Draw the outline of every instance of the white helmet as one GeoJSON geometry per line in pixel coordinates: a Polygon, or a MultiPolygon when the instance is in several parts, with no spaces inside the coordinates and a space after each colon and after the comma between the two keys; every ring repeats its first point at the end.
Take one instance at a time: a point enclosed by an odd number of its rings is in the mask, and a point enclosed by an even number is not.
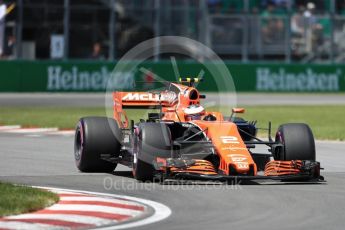
{"type": "Polygon", "coordinates": [[[188,107],[184,109],[185,114],[191,118],[193,120],[200,119],[202,114],[204,114],[205,110],[201,105],[192,105],[188,106],[188,107]]]}

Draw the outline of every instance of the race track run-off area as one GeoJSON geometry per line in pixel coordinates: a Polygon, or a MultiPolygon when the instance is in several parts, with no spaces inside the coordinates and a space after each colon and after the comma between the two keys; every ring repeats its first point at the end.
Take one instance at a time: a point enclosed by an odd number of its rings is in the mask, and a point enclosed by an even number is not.
{"type": "Polygon", "coordinates": [[[123,227],[123,223],[128,222],[134,222],[144,218],[151,218],[155,213],[158,206],[165,215],[170,213],[169,209],[159,204],[154,203],[152,207],[149,205],[135,201],[128,197],[126,199],[122,197],[112,195],[89,193],[75,191],[50,188],[43,188],[58,194],[60,200],[55,204],[42,210],[20,215],[8,216],[0,219],[0,229],[83,229],[96,228],[110,226],[117,228],[123,227]]]}
{"type": "MultiPolygon", "coordinates": [[[[101,223],[112,227],[101,227],[107,229],[126,228],[147,229],[221,229],[225,227],[233,229],[343,229],[345,213],[345,154],[345,143],[333,141],[316,141],[317,159],[323,168],[322,174],[327,182],[317,184],[301,183],[285,184],[267,181],[257,183],[233,185],[196,183],[192,184],[170,183],[165,184],[141,183],[132,178],[130,169],[119,165],[113,174],[97,173],[80,173],[74,165],[73,146],[73,135],[60,133],[52,135],[44,132],[32,133],[22,133],[0,132],[0,180],[27,185],[60,188],[73,190],[64,193],[84,193],[81,197],[91,205],[99,206],[100,199],[106,204],[106,208],[93,209],[98,212],[109,211],[110,215],[120,215],[112,220],[99,216],[87,217],[80,218],[80,222],[73,220],[79,223],[78,228],[95,228],[101,223]],[[112,207],[113,203],[121,202],[131,197],[127,202],[134,202],[140,204],[133,209],[129,209],[124,213],[120,214],[115,211],[124,208],[112,207]],[[131,219],[121,219],[121,215],[130,216],[131,219]],[[86,190],[94,193],[84,194],[86,190]],[[158,204],[156,208],[151,202],[158,204]],[[118,222],[124,220],[123,224],[118,222]]],[[[46,227],[45,219],[48,214],[43,211],[37,216],[33,214],[16,217],[7,217],[12,220],[1,220],[0,228],[11,229],[16,229],[17,224],[24,222],[25,228],[31,229],[31,219],[41,220],[38,226],[46,227]]],[[[59,219],[54,224],[68,224],[71,220],[58,212],[62,204],[58,203],[46,210],[59,219]]],[[[59,201],[68,205],[70,211],[76,211],[81,204],[80,197],[66,196],[59,201]]],[[[85,208],[80,207],[80,211],[92,211],[85,208]]],[[[81,213],[72,213],[76,215],[81,213]]]]}

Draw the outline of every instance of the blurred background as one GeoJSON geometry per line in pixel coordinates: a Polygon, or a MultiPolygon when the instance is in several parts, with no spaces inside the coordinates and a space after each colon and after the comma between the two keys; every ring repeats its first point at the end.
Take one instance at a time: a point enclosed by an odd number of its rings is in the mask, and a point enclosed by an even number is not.
{"type": "MultiPolygon", "coordinates": [[[[149,39],[162,36],[181,36],[195,40],[212,49],[226,64],[231,73],[237,92],[345,92],[345,4],[345,0],[144,0],[0,0],[0,92],[105,92],[106,84],[115,66],[125,53],[140,43],[149,39]]],[[[200,84],[200,91],[219,92],[211,81],[219,76],[212,76],[203,68],[203,49],[191,46],[184,55],[175,54],[180,76],[198,76],[201,70],[205,70],[205,79],[209,84],[200,84]]],[[[157,87],[152,74],[138,71],[139,68],[129,72],[118,73],[114,84],[118,90],[146,90],[157,87]]],[[[169,81],[176,80],[175,71],[172,66],[171,55],[160,51],[159,39],[150,58],[143,64],[146,69],[169,81]]]]}
{"type": "MultiPolygon", "coordinates": [[[[1,59],[11,60],[18,59],[25,60],[70,59],[118,60],[130,49],[139,43],[150,38],[167,35],[182,36],[194,39],[213,49],[219,56],[225,60],[244,62],[259,61],[270,61],[308,63],[342,63],[345,58],[345,0],[339,0],[158,0],[6,0],[0,0],[0,53],[1,59]]],[[[167,57],[157,56],[154,61],[158,61],[167,57]]]]}
{"type": "MultiPolygon", "coordinates": [[[[237,104],[248,108],[247,119],[261,121],[264,128],[270,119],[274,127],[287,122],[303,122],[311,125],[318,139],[345,139],[345,120],[333,122],[334,117],[345,117],[345,0],[72,0],[0,0],[0,125],[17,125],[45,127],[73,128],[81,116],[104,115],[105,93],[109,85],[108,91],[146,91],[163,87],[156,80],[156,76],[167,81],[176,81],[177,76],[196,77],[202,73],[204,81],[197,86],[212,103],[226,96],[237,100],[237,104]],[[193,39],[210,48],[224,61],[234,83],[236,94],[231,94],[233,89],[221,90],[216,83],[217,78],[227,77],[220,74],[213,75],[205,68],[215,59],[197,58],[205,54],[204,50],[192,45],[183,56],[178,52],[167,54],[160,51],[159,40],[149,59],[142,63],[132,62],[138,67],[116,72],[114,68],[125,53],[143,41],[159,36],[179,36],[193,39]]],[[[220,106],[230,112],[228,99],[220,106]]]]}

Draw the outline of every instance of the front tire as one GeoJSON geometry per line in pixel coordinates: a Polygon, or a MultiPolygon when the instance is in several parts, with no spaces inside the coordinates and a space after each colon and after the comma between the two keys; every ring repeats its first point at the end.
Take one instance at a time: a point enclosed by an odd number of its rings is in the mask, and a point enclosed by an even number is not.
{"type": "Polygon", "coordinates": [[[283,144],[283,148],[276,152],[274,156],[275,160],[314,160],[314,162],[316,158],[315,149],[315,143],[313,134],[309,126],[305,124],[301,123],[292,123],[290,124],[285,124],[280,126],[276,134],[276,142],[283,144]]]}
{"type": "Polygon", "coordinates": [[[80,119],[77,125],[75,135],[74,151],[75,161],[77,168],[82,172],[112,172],[116,168],[117,164],[106,161],[102,159],[101,155],[119,156],[121,145],[120,140],[122,140],[121,135],[121,131],[118,126],[115,120],[110,118],[102,117],[86,117],[80,119]]]}
{"type": "Polygon", "coordinates": [[[171,157],[172,145],[171,138],[171,134],[169,129],[167,125],[163,123],[143,123],[139,125],[137,134],[134,141],[134,150],[133,171],[133,175],[137,180],[142,181],[153,181],[156,171],[153,165],[153,161],[158,157],[167,158],[171,157]]]}

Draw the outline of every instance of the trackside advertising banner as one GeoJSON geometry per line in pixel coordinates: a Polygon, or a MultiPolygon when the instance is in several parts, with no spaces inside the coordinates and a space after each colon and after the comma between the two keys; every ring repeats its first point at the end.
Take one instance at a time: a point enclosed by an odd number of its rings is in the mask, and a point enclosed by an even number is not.
{"type": "MultiPolygon", "coordinates": [[[[68,61],[69,62],[53,61],[0,61],[0,92],[104,92],[107,86],[115,90],[147,90],[159,87],[163,85],[157,82],[154,75],[140,70],[143,67],[162,78],[169,81],[177,81],[171,63],[167,62],[154,63],[152,62],[143,63],[139,65],[131,71],[113,72],[116,63],[106,62],[68,61]]],[[[232,76],[237,91],[242,92],[345,92],[345,65],[311,65],[289,64],[233,64],[228,63],[227,66],[232,76]]],[[[203,82],[197,87],[201,90],[211,92],[218,91],[214,79],[218,76],[211,76],[203,64],[198,63],[186,62],[178,62],[178,69],[181,77],[196,77],[202,69],[205,73],[203,82]]]]}

